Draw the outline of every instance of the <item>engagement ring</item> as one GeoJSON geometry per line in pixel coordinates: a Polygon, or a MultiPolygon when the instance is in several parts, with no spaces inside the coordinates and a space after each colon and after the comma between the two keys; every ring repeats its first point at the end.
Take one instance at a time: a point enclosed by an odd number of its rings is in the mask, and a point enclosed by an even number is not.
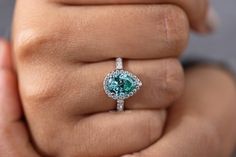
{"type": "Polygon", "coordinates": [[[121,58],[117,58],[116,61],[116,69],[108,74],[107,75],[104,80],[104,82],[103,84],[105,92],[108,96],[117,101],[117,111],[124,111],[124,100],[132,96],[139,90],[142,85],[142,83],[137,76],[127,71],[123,70],[123,59],[121,58]]]}

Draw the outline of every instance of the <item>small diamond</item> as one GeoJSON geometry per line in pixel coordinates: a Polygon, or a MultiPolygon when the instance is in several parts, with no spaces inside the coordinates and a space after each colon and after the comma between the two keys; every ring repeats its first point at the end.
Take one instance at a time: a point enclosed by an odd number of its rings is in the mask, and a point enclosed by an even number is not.
{"type": "Polygon", "coordinates": [[[117,100],[117,110],[119,111],[123,111],[124,109],[124,100],[117,100]]]}
{"type": "Polygon", "coordinates": [[[123,62],[122,58],[117,58],[116,61],[116,69],[121,69],[119,70],[123,69],[123,62]]]}

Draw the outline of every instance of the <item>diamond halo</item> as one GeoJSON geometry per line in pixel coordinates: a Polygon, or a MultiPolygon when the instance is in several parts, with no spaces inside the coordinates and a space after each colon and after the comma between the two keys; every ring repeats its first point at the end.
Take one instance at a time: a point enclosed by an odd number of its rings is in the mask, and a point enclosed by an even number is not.
{"type": "Polygon", "coordinates": [[[104,80],[103,84],[105,93],[111,98],[117,101],[117,110],[119,111],[123,111],[124,109],[124,100],[127,99],[132,96],[139,90],[142,85],[142,83],[137,76],[127,71],[123,70],[123,62],[122,58],[117,58],[116,61],[116,70],[113,71],[107,74],[104,80]]]}

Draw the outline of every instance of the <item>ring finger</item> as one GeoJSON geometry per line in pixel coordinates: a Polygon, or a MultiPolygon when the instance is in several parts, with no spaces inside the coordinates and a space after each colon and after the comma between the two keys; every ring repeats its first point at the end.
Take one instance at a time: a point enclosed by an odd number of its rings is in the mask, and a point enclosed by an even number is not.
{"type": "MultiPolygon", "coordinates": [[[[114,70],[115,61],[108,61],[96,63],[82,64],[75,63],[75,64],[62,65],[56,68],[50,64],[41,65],[40,68],[33,66],[27,66],[25,70],[23,69],[19,76],[21,82],[19,83],[25,85],[20,87],[24,103],[26,107],[29,106],[37,108],[43,104],[50,106],[50,104],[56,104],[52,107],[63,113],[66,111],[73,115],[76,114],[89,114],[99,112],[107,111],[115,109],[116,102],[105,94],[103,87],[103,80],[108,73],[114,70]],[[39,75],[33,74],[34,71],[38,71],[39,75]],[[29,87],[25,84],[31,85],[29,87]]],[[[132,97],[127,100],[125,108],[129,109],[156,109],[165,108],[178,98],[182,92],[184,79],[183,72],[180,64],[177,59],[163,59],[159,60],[124,60],[124,69],[138,76],[143,84],[140,90],[132,97]]]]}

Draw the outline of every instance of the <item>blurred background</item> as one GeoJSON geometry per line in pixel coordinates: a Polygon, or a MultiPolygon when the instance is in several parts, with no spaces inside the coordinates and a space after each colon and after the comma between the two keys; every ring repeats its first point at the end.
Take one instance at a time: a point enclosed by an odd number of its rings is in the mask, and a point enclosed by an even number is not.
{"type": "MultiPolygon", "coordinates": [[[[216,61],[224,62],[224,63],[228,64],[235,73],[236,75],[236,8],[235,10],[236,4],[236,0],[212,0],[212,4],[215,9],[220,17],[220,25],[218,30],[214,34],[206,36],[202,36],[192,33],[190,40],[190,44],[183,57],[183,59],[196,58],[201,58],[208,59],[216,61]]],[[[0,37],[5,37],[9,39],[10,35],[12,15],[15,0],[0,0],[0,37]]]]}

